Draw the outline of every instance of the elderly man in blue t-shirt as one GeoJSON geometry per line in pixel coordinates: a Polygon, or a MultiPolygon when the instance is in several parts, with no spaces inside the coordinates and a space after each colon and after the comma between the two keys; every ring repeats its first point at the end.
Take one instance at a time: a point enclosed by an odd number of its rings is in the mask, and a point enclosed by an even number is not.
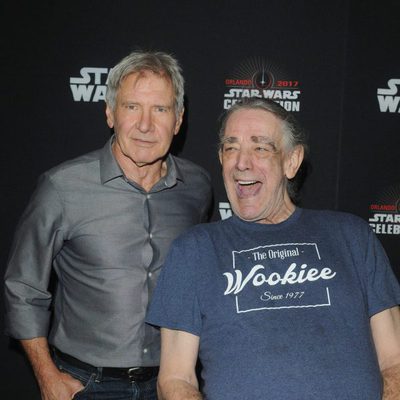
{"type": "Polygon", "coordinates": [[[158,381],[159,397],[163,399],[254,400],[335,400],[339,399],[364,400],[398,400],[400,392],[400,288],[381,245],[366,222],[355,216],[345,213],[300,209],[293,201],[294,179],[302,163],[306,146],[303,133],[292,116],[273,101],[258,99],[246,99],[230,108],[223,121],[220,136],[220,156],[225,186],[235,216],[226,220],[197,226],[182,235],[173,243],[156,287],[147,322],[161,327],[162,344],[160,373],[158,381]],[[202,365],[202,385],[200,391],[195,369],[198,354],[202,365]]]}

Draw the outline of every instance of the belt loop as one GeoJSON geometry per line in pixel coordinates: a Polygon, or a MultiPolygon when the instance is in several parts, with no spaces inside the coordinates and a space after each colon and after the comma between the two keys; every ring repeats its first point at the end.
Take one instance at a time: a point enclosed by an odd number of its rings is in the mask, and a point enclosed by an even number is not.
{"type": "Polygon", "coordinates": [[[100,383],[102,379],[102,373],[103,368],[101,367],[97,367],[97,373],[95,378],[95,382],[98,383],[100,383]]]}

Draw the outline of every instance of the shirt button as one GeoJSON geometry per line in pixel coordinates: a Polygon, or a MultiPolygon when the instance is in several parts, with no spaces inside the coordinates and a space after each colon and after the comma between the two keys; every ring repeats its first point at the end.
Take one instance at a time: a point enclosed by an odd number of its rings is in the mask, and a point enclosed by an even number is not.
{"type": "Polygon", "coordinates": [[[152,239],[153,238],[153,234],[151,232],[149,235],[150,239],[152,239]]]}
{"type": "Polygon", "coordinates": [[[153,274],[151,273],[153,272],[149,272],[148,274],[148,278],[149,276],[151,278],[153,274]]]}
{"type": "Polygon", "coordinates": [[[143,350],[143,353],[147,353],[148,351],[147,347],[146,349],[145,347],[143,350]]]}
{"type": "Polygon", "coordinates": [[[151,197],[150,193],[149,195],[148,193],[146,196],[147,199],[150,199],[151,197]]]}

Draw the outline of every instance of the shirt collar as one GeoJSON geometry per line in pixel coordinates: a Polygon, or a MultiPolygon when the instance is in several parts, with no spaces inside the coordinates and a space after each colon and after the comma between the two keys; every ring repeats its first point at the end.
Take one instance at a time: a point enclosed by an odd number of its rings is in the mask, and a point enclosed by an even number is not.
{"type": "Polygon", "coordinates": [[[166,161],[167,165],[167,175],[163,178],[165,182],[165,186],[170,187],[174,186],[176,184],[177,180],[181,181],[185,181],[184,180],[182,172],[177,164],[175,157],[170,154],[167,157],[166,161]]]}
{"type": "Polygon", "coordinates": [[[112,152],[112,144],[114,140],[114,135],[110,139],[101,150],[100,159],[100,173],[101,183],[104,184],[109,181],[119,177],[123,177],[123,173],[116,160],[112,152]]]}
{"type": "MultiPolygon", "coordinates": [[[[101,150],[100,161],[100,174],[102,185],[116,178],[124,176],[123,172],[116,160],[112,151],[112,144],[114,140],[114,134],[101,150]]],[[[166,187],[171,187],[176,184],[177,180],[184,181],[182,172],[177,164],[176,158],[169,153],[166,160],[167,166],[167,175],[160,180],[155,186],[156,188],[160,184],[166,187]]]]}

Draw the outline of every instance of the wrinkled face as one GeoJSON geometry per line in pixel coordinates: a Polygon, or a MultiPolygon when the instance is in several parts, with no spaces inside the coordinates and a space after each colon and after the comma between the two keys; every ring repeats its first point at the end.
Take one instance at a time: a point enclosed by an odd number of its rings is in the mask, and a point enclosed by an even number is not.
{"type": "Polygon", "coordinates": [[[113,110],[107,105],[106,111],[107,121],[110,128],[114,128],[116,138],[113,151],[117,159],[125,164],[131,162],[140,167],[153,164],[163,159],[169,150],[173,137],[177,134],[182,121],[182,113],[177,119],[174,106],[174,92],[171,82],[167,79],[150,71],[144,71],[130,74],[123,80],[117,93],[115,109],[113,110]]]}
{"type": "Polygon", "coordinates": [[[286,219],[287,211],[293,206],[287,193],[286,186],[286,178],[290,179],[294,177],[302,161],[303,149],[297,148],[289,152],[285,152],[281,130],[281,121],[270,112],[259,109],[239,109],[230,116],[227,122],[222,147],[219,154],[222,167],[226,191],[234,213],[240,218],[247,221],[254,221],[262,223],[276,223],[286,219]]]}

